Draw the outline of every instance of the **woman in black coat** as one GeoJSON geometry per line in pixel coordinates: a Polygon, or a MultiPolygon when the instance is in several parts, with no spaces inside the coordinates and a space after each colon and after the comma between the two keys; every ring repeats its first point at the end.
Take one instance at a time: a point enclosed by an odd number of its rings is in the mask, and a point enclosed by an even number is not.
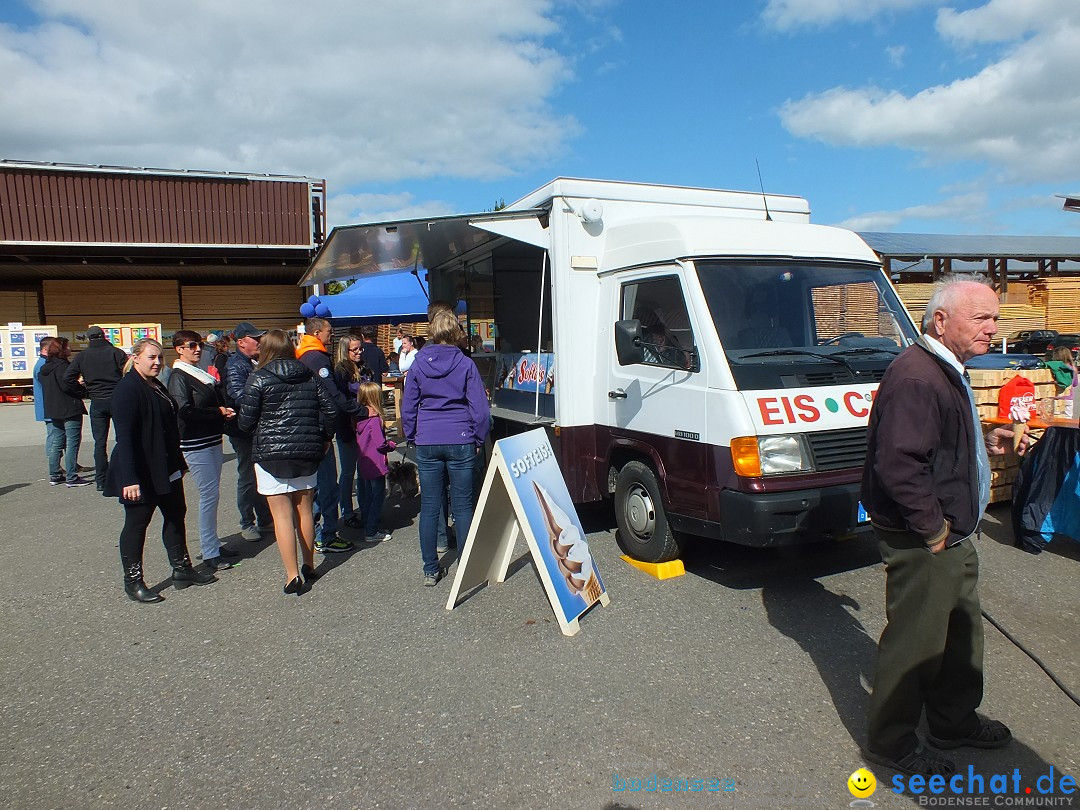
{"type": "Polygon", "coordinates": [[[162,601],[163,597],[146,587],[143,577],[142,559],[147,529],[156,508],[161,511],[163,519],[162,539],[173,569],[172,582],[177,589],[214,582],[217,577],[197,571],[192,567],[186,546],[185,525],[186,506],[182,477],[187,468],[180,447],[176,405],[157,378],[162,368],[162,346],[156,340],[144,339],[134,343],[128,371],[115,388],[111,400],[116,442],[110,462],[104,494],[119,497],[125,509],[125,523],[119,539],[119,545],[126,593],[134,602],[149,603],[162,601]]]}
{"type": "Polygon", "coordinates": [[[253,457],[258,492],[266,496],[273,518],[277,544],[286,572],[285,593],[299,595],[320,576],[314,569],[314,523],[312,504],[318,469],[334,435],[338,413],[331,397],[309,368],[296,359],[295,348],[289,336],[281,330],[271,330],[261,338],[259,349],[259,368],[250,375],[238,406],[238,424],[242,431],[253,434],[253,457]],[[303,566],[297,569],[296,534],[300,535],[303,566]]]}
{"type": "Polygon", "coordinates": [[[52,338],[46,347],[46,361],[38,373],[47,430],[46,455],[48,463],[50,484],[54,486],[66,483],[67,488],[86,486],[93,483],[78,476],[78,452],[81,444],[83,417],[86,412],[81,396],[85,391],[68,389],[64,381],[71,354],[67,338],[52,338]],[[66,481],[61,465],[62,454],[66,468],[66,481]]]}

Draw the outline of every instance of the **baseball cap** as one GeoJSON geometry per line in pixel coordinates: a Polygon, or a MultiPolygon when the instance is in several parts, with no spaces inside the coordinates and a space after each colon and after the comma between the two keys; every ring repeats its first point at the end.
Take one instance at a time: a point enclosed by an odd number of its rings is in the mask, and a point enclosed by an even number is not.
{"type": "Polygon", "coordinates": [[[242,322],[238,324],[234,334],[237,340],[247,337],[260,337],[267,333],[263,330],[259,329],[249,322],[242,322]]]}
{"type": "Polygon", "coordinates": [[[209,343],[216,343],[221,337],[216,333],[212,332],[207,334],[205,340],[209,343]]]}
{"type": "Polygon", "coordinates": [[[87,338],[103,337],[104,333],[101,327],[97,326],[90,326],[86,333],[87,338]]]}

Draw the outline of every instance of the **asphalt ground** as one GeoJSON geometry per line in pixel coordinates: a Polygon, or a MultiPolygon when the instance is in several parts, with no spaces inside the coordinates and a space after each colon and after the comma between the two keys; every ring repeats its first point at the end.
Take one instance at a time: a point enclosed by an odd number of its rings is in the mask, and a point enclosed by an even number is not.
{"type": "MultiPolygon", "coordinates": [[[[322,579],[300,600],[283,597],[284,572],[272,540],[246,544],[237,533],[234,458],[226,455],[219,529],[245,560],[210,586],[173,590],[156,518],[146,548],[147,581],[167,598],[160,605],[137,605],[124,597],[117,548],[122,508],[89,488],[71,490],[47,485],[42,426],[33,422],[32,405],[0,405],[0,559],[3,569],[0,752],[0,806],[16,808],[656,808],[847,807],[847,777],[858,768],[875,646],[884,622],[883,569],[870,539],[781,552],[699,543],[687,554],[688,575],[659,583],[619,560],[609,508],[582,510],[591,548],[612,600],[582,617],[578,636],[562,636],[521,540],[507,582],[477,590],[452,613],[443,609],[451,581],[422,588],[415,502],[389,501],[385,513],[392,541],[321,560],[322,579]],[[661,792],[664,779],[702,780],[702,792],[661,792]]],[[[1012,548],[1007,508],[994,507],[981,543],[983,607],[1073,690],[1080,693],[1080,554],[1076,543],[1058,539],[1039,557],[1012,548]]],[[[1050,772],[1080,776],[1080,710],[1022,650],[987,623],[985,712],[1011,726],[1016,739],[1007,750],[953,754],[962,773],[1022,775],[1021,790],[1050,772]]],[[[879,807],[920,806],[912,797],[892,794],[889,770],[871,767],[880,785],[871,800],[879,807]]],[[[189,482],[188,548],[197,552],[196,498],[189,482]]],[[[990,807],[1039,797],[983,795],[990,807]]],[[[81,460],[93,459],[87,422],[81,460]]]]}

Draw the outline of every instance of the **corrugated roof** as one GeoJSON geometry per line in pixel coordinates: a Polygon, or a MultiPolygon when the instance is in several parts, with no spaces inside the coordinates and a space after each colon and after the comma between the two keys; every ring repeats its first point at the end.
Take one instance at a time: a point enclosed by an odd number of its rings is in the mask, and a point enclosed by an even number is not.
{"type": "Polygon", "coordinates": [[[1033,261],[1040,259],[1080,260],[1080,237],[1056,236],[963,235],[874,232],[858,233],[876,253],[893,258],[915,260],[926,257],[976,260],[990,258],[1012,258],[1033,261]]]}
{"type": "Polygon", "coordinates": [[[0,159],[0,167],[43,170],[150,175],[165,176],[202,177],[259,180],[300,181],[323,184],[324,180],[303,176],[282,175],[276,174],[189,169],[158,168],[95,164],[77,164],[7,159],[0,159]]]}

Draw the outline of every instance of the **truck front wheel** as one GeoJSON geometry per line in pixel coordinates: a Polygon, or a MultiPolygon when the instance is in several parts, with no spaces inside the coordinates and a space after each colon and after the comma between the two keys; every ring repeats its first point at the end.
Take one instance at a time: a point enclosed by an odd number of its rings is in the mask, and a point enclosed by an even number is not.
{"type": "Polygon", "coordinates": [[[639,561],[659,563],[677,558],[681,552],[681,546],[668,524],[655,474],[648,466],[635,460],[624,465],[619,472],[616,482],[614,500],[618,530],[616,539],[621,549],[629,556],[639,561]]]}

